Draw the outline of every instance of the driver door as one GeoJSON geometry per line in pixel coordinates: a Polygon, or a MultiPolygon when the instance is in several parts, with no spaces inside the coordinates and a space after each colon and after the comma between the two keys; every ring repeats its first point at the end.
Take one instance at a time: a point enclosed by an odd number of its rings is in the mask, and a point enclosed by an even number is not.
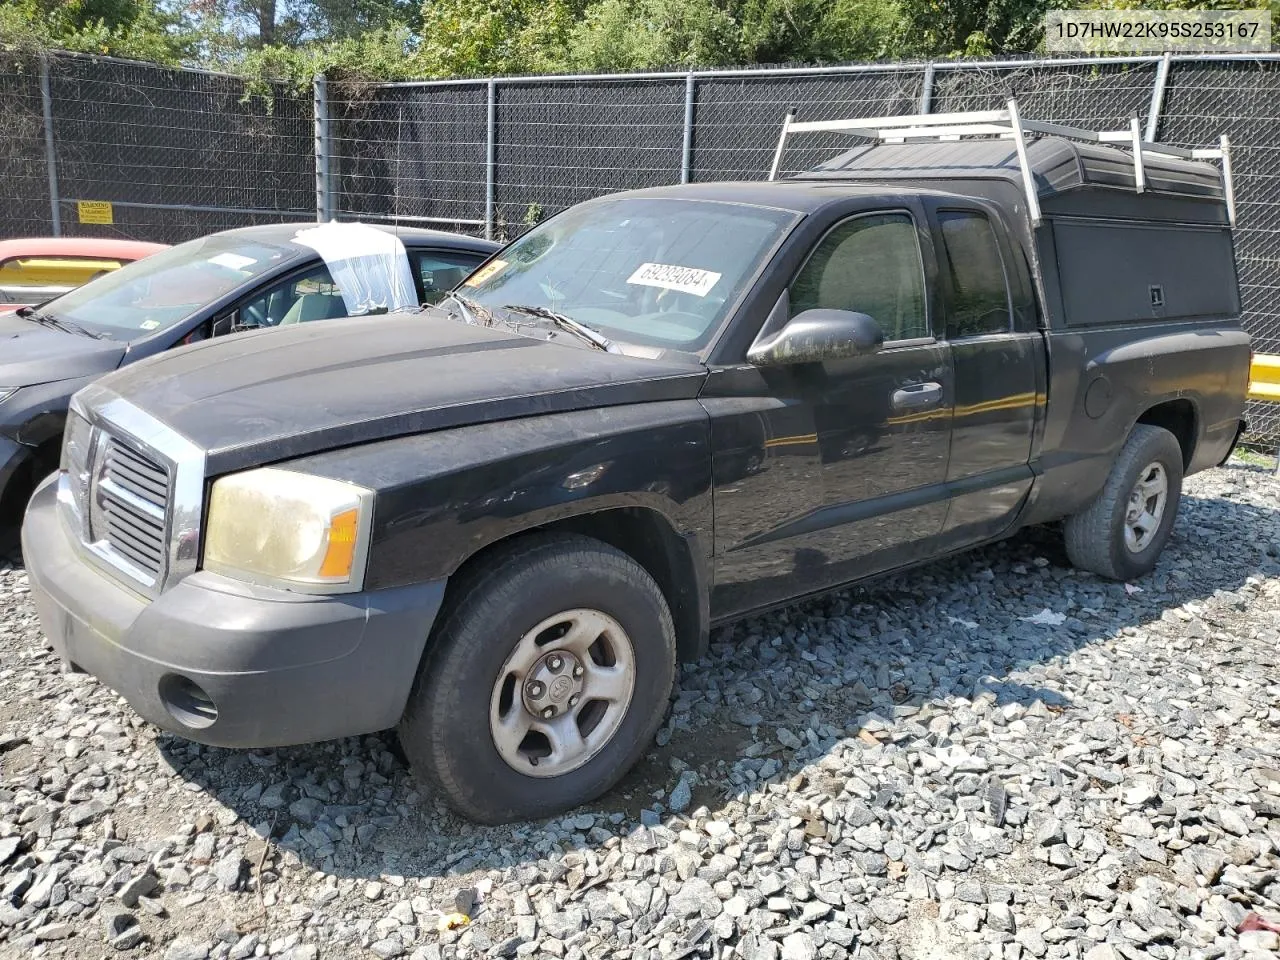
{"type": "Polygon", "coordinates": [[[945,485],[953,404],[953,377],[949,350],[934,338],[928,276],[933,276],[932,249],[920,210],[900,209],[861,213],[838,221],[820,238],[794,277],[779,306],[790,319],[813,307],[865,312],[878,322],[886,336],[883,349],[869,356],[759,368],[745,365],[715,371],[702,397],[712,419],[716,573],[711,616],[719,618],[777,603],[908,563],[926,554],[941,532],[947,509],[945,485]]]}

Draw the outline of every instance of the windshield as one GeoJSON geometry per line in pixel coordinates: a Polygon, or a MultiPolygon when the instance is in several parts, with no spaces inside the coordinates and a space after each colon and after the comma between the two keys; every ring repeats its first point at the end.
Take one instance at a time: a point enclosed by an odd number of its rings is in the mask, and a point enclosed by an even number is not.
{"type": "Polygon", "coordinates": [[[623,198],[590,203],[567,211],[526,234],[466,281],[461,291],[487,309],[530,306],[558,312],[613,339],[691,352],[704,348],[794,217],[794,213],[725,202],[682,199],[623,198]]]}
{"type": "Polygon", "coordinates": [[[205,306],[258,277],[300,256],[302,249],[290,244],[274,244],[232,235],[213,235],[176,246],[111,272],[46,304],[41,311],[121,341],[149,334],[181,322],[205,306]]]}

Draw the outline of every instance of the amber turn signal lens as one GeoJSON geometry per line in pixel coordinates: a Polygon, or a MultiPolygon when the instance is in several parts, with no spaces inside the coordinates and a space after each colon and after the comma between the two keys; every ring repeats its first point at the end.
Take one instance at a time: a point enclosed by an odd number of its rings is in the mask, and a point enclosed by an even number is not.
{"type": "Polygon", "coordinates": [[[334,516],[330,523],[327,549],[319,570],[319,576],[328,579],[344,579],[349,578],[354,560],[356,548],[359,513],[357,509],[350,509],[334,516]]]}

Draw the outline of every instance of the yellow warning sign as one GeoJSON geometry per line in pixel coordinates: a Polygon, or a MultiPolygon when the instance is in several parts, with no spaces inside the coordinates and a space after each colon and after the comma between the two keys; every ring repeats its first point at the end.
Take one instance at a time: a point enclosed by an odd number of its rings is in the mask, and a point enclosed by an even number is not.
{"type": "Polygon", "coordinates": [[[114,223],[112,202],[103,201],[95,201],[79,200],[77,204],[79,220],[80,224],[97,224],[110,225],[114,223]]]}

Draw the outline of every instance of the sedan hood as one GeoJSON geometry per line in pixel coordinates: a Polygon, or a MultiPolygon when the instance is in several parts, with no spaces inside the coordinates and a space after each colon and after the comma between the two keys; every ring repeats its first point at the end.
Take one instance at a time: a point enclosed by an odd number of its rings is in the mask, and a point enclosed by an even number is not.
{"type": "Polygon", "coordinates": [[[100,384],[169,425],[206,451],[209,474],[214,475],[353,444],[469,424],[584,408],[695,397],[707,371],[693,362],[641,359],[465,324],[442,312],[338,320],[233,336],[165,354],[125,367],[100,384]]]}
{"type": "Polygon", "coordinates": [[[10,314],[0,316],[0,386],[16,387],[91,376],[116,369],[125,351],[125,344],[61,331],[10,314]]]}

